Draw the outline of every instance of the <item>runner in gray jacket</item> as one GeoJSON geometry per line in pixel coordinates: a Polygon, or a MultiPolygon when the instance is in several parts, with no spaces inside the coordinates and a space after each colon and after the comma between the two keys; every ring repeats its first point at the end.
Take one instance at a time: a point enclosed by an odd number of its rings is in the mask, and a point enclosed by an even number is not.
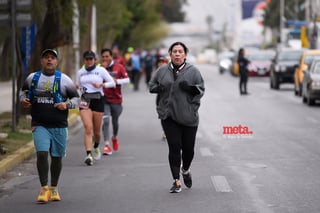
{"type": "Polygon", "coordinates": [[[172,175],[174,182],[170,190],[171,193],[181,192],[180,173],[181,160],[182,162],[182,174],[185,184],[189,189],[192,185],[192,182],[190,170],[190,166],[193,159],[196,134],[199,122],[198,110],[200,105],[200,100],[204,93],[204,81],[198,69],[194,66],[186,62],[186,58],[188,50],[186,46],[180,42],[175,42],[170,46],[169,51],[171,61],[169,64],[159,67],[152,77],[149,83],[149,92],[158,94],[157,109],[158,115],[167,139],[169,150],[169,162],[172,175]]]}

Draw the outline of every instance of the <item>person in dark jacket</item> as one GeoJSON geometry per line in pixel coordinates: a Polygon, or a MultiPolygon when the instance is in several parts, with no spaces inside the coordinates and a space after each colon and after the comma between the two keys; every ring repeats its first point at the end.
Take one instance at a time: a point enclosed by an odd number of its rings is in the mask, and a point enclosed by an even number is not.
{"type": "Polygon", "coordinates": [[[238,55],[238,62],[237,60],[239,67],[239,74],[240,80],[239,84],[240,92],[241,95],[244,95],[248,94],[247,89],[248,73],[248,69],[247,67],[250,62],[245,56],[245,50],[242,48],[240,48],[238,55]]]}
{"type": "Polygon", "coordinates": [[[173,184],[169,191],[172,193],[177,193],[181,191],[180,174],[180,168],[185,185],[191,189],[192,183],[190,168],[194,155],[194,149],[196,136],[199,120],[198,110],[200,106],[200,100],[204,94],[205,89],[204,82],[199,70],[194,66],[186,61],[186,57],[188,52],[186,45],[181,42],[175,42],[170,46],[169,51],[171,62],[158,68],[152,77],[149,83],[149,92],[158,94],[157,112],[168,143],[169,151],[169,162],[172,176],[174,180],[173,184]]]}

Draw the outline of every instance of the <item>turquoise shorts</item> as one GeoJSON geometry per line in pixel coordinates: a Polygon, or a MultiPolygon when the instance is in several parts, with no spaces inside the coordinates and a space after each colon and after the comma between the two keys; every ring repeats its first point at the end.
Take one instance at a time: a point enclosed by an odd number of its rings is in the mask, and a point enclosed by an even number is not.
{"type": "Polygon", "coordinates": [[[68,129],[66,128],[46,128],[41,126],[37,126],[33,131],[33,136],[35,148],[37,152],[40,151],[45,151],[50,152],[51,156],[54,157],[64,157],[66,154],[66,150],[68,133],[68,129]]]}

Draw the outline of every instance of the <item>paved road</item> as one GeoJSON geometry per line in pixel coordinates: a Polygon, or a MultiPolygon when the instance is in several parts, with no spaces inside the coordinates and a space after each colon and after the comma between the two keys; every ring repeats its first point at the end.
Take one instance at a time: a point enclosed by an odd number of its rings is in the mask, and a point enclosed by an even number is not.
{"type": "Polygon", "coordinates": [[[194,186],[191,190],[184,189],[180,194],[170,194],[168,191],[172,182],[167,160],[167,144],[161,140],[161,128],[155,112],[155,97],[147,92],[143,83],[140,92],[133,92],[128,86],[124,90],[124,110],[120,122],[120,151],[110,156],[105,156],[91,167],[86,166],[83,162],[85,154],[82,139],[83,129],[80,121],[70,129],[70,138],[67,157],[64,161],[64,168],[60,183],[62,202],[38,205],[34,202],[39,188],[34,158],[10,172],[0,180],[0,212],[100,212],[141,213],[180,213],[184,212],[201,213],[265,213],[320,212],[320,180],[318,127],[320,123],[319,104],[313,107],[303,105],[301,99],[294,96],[292,85],[284,85],[279,92],[270,90],[267,78],[251,78],[249,82],[249,90],[252,94],[248,96],[240,96],[238,92],[238,79],[226,74],[220,76],[216,67],[209,65],[199,65],[206,82],[206,91],[200,110],[201,121],[197,138],[196,153],[192,167],[194,186]],[[252,135],[234,134],[223,134],[223,126],[239,127],[239,125],[253,131],[252,135]]]}

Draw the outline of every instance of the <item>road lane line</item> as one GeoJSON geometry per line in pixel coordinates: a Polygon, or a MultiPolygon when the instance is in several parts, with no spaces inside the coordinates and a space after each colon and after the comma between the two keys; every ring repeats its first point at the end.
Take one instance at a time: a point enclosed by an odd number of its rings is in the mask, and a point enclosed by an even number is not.
{"type": "Polygon", "coordinates": [[[209,148],[205,147],[201,147],[200,150],[201,155],[205,157],[213,157],[214,155],[209,148]]]}
{"type": "Polygon", "coordinates": [[[232,192],[232,190],[229,185],[225,177],[223,176],[211,176],[211,179],[214,186],[217,192],[232,192]]]}

